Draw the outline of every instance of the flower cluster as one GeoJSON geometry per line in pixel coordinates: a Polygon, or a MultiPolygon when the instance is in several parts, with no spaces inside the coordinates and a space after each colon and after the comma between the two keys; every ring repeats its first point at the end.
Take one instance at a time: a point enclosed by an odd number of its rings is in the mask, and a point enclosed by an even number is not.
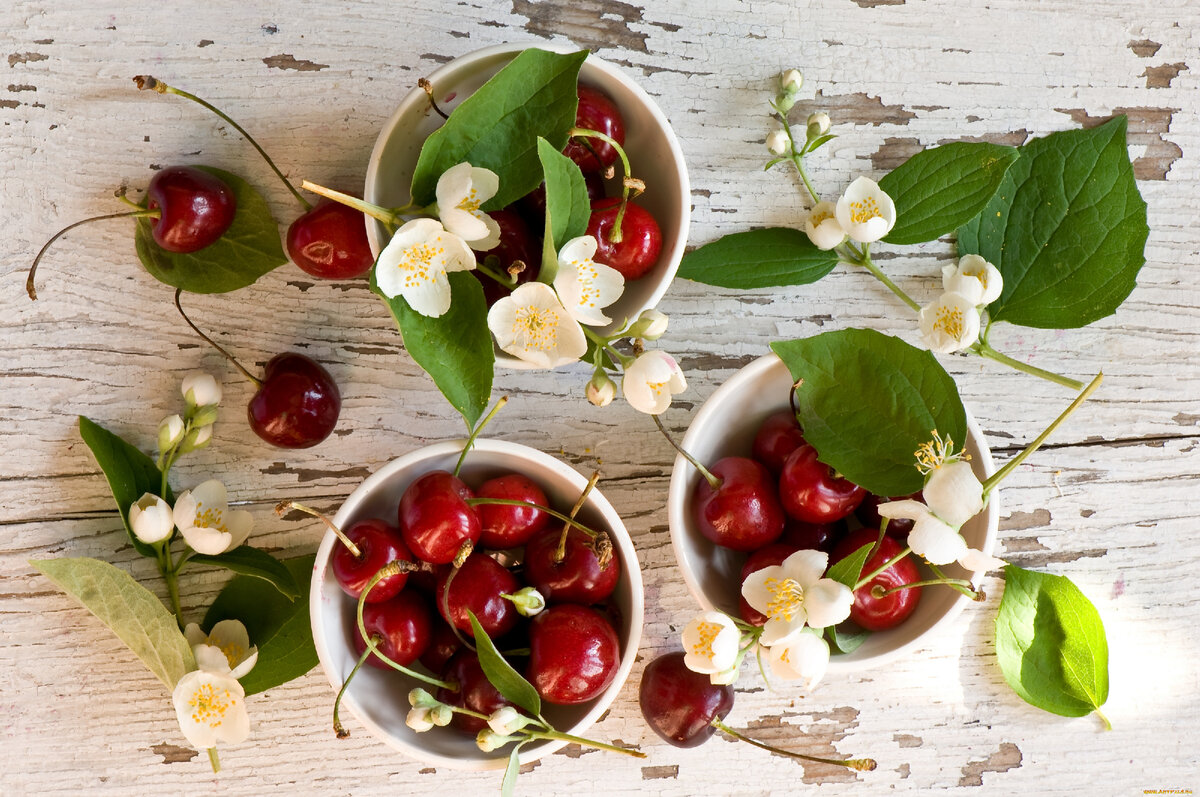
{"type": "Polygon", "coordinates": [[[257,648],[251,645],[245,625],[236,620],[222,620],[206,635],[195,622],[188,624],[184,632],[196,660],[197,669],[184,675],[175,686],[172,698],[178,721],[185,737],[200,749],[214,749],[218,743],[238,744],[249,736],[249,719],[245,704],[245,692],[238,680],[249,672],[257,661],[257,648]]]}
{"type": "Polygon", "coordinates": [[[1000,296],[1003,286],[1002,277],[998,269],[978,255],[966,255],[954,266],[943,266],[943,292],[937,300],[921,308],[919,315],[919,327],[923,341],[930,350],[940,353],[956,352],[973,345],[979,338],[981,326],[981,309],[1000,296]]]}

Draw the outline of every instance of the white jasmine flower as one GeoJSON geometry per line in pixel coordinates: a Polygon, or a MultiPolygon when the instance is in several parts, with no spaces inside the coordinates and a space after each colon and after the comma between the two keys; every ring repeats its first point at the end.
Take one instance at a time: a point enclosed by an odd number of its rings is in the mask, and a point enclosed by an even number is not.
{"type": "Polygon", "coordinates": [[[894,201],[873,181],[865,177],[858,177],[837,202],[835,211],[838,222],[852,240],[862,243],[873,242],[882,239],[892,228],[896,220],[894,201]]]}
{"type": "Polygon", "coordinates": [[[999,297],[1003,288],[1003,279],[998,269],[979,255],[971,254],[961,258],[956,266],[947,265],[942,268],[944,291],[961,294],[978,305],[988,305],[999,297]]]}
{"type": "Polygon", "coordinates": [[[209,480],[178,496],[173,512],[174,521],[189,546],[201,554],[216,555],[240,546],[248,537],[253,525],[253,519],[250,513],[244,510],[229,510],[226,487],[218,480],[209,480]]]}
{"type": "Polygon", "coordinates": [[[248,632],[243,623],[233,618],[217,622],[208,634],[204,633],[197,623],[189,623],[183,632],[192,647],[199,669],[229,675],[239,679],[248,673],[257,662],[258,648],[250,644],[248,632]]]}
{"type": "Polygon", "coordinates": [[[158,427],[157,433],[159,450],[165,452],[181,441],[185,430],[184,420],[180,415],[175,414],[163,418],[158,427]]]}
{"type": "Polygon", "coordinates": [[[586,394],[589,402],[598,407],[604,407],[611,403],[615,396],[616,385],[603,370],[596,370],[586,388],[586,394]]]}
{"type": "Polygon", "coordinates": [[[809,138],[814,138],[826,134],[830,128],[831,122],[829,115],[823,112],[817,112],[809,115],[806,124],[806,133],[809,138]]]}
{"type": "Polygon", "coordinates": [[[626,368],[622,378],[622,390],[626,400],[636,409],[647,414],[658,415],[665,411],[671,404],[672,396],[686,390],[686,381],[680,368],[674,359],[666,352],[655,350],[645,352],[626,368]]]}
{"type": "Polygon", "coordinates": [[[980,313],[976,304],[971,298],[955,292],[945,292],[935,301],[921,308],[918,318],[918,325],[923,343],[933,352],[942,353],[956,352],[972,346],[978,339],[981,322],[980,313]]]}
{"type": "Polygon", "coordinates": [[[553,286],[563,304],[574,319],[580,323],[591,326],[601,326],[612,322],[601,310],[616,301],[623,293],[625,281],[623,275],[617,270],[593,260],[599,244],[594,236],[587,235],[572,239],[562,246],[558,255],[558,271],[553,282],[553,286]]]}
{"type": "Polygon", "coordinates": [[[789,151],[791,144],[785,131],[778,129],[770,132],[767,136],[765,142],[768,151],[777,156],[781,156],[789,151]]]}
{"type": "Polygon", "coordinates": [[[780,679],[790,681],[802,680],[804,688],[810,690],[822,679],[827,667],[830,656],[829,645],[818,630],[806,628],[766,648],[766,658],[773,674],[780,679]]]}
{"type": "Polygon", "coordinates": [[[684,664],[694,672],[711,675],[728,672],[736,668],[740,648],[741,632],[731,618],[721,612],[709,611],[701,614],[690,622],[682,632],[682,642],[685,654],[684,664]]]}
{"type": "Polygon", "coordinates": [[[196,670],[183,676],[174,688],[172,700],[182,732],[189,742],[199,749],[213,748],[220,743],[236,744],[245,740],[249,734],[249,721],[245,703],[244,689],[232,675],[201,670],[196,670]]]}
{"type": "Polygon", "coordinates": [[[433,695],[426,690],[418,687],[411,690],[408,694],[408,700],[411,706],[415,708],[432,708],[441,704],[433,695]]]}
{"type": "Polygon", "coordinates": [[[202,372],[192,372],[185,376],[181,384],[181,392],[189,407],[196,407],[213,406],[219,404],[222,397],[222,390],[220,385],[212,375],[202,372]]]}
{"type": "Polygon", "coordinates": [[[519,286],[508,296],[497,301],[488,312],[488,326],[501,349],[507,353],[543,368],[552,368],[576,361],[586,352],[587,346],[583,330],[563,305],[551,287],[541,282],[529,282],[519,286]]]}
{"type": "Polygon", "coordinates": [[[399,228],[381,253],[375,267],[376,282],[381,292],[390,299],[401,295],[415,311],[428,317],[440,317],[450,308],[451,290],[447,276],[449,272],[472,270],[476,264],[475,256],[465,241],[459,236],[444,229],[441,223],[433,219],[421,218],[407,222],[399,228]]]}
{"type": "Polygon", "coordinates": [[[816,204],[809,213],[805,222],[805,231],[812,243],[821,250],[830,250],[836,247],[846,240],[847,235],[837,217],[834,203],[827,201],[821,201],[816,204]]]}
{"type": "Polygon", "coordinates": [[[449,169],[439,178],[435,191],[439,218],[446,229],[464,240],[470,248],[480,251],[485,251],[495,248],[500,240],[500,229],[498,223],[479,208],[497,193],[499,186],[498,176],[490,170],[463,162],[449,169]]]}
{"type": "Polygon", "coordinates": [[[429,730],[435,727],[431,717],[432,709],[425,707],[418,707],[410,709],[406,716],[405,724],[417,733],[421,733],[429,730]]]}
{"type": "Polygon", "coordinates": [[[821,628],[839,623],[848,617],[854,600],[852,592],[844,585],[831,579],[822,577],[828,563],[828,553],[814,550],[801,550],[792,554],[779,565],[766,567],[749,575],[743,583],[741,594],[752,607],[767,617],[759,643],[769,647],[797,632],[807,625],[814,628],[821,628]]]}
{"type": "Polygon", "coordinates": [[[167,539],[171,534],[175,526],[171,507],[163,498],[146,492],[139,500],[130,506],[128,516],[130,527],[137,539],[144,543],[152,545],[167,539]]]}

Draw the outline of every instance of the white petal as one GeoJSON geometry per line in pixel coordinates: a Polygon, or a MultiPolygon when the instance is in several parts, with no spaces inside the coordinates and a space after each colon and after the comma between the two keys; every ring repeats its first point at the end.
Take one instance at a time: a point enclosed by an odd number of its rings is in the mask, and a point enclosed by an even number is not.
{"type": "Polygon", "coordinates": [[[891,519],[901,519],[916,520],[931,515],[931,511],[925,503],[911,499],[906,499],[898,501],[892,501],[881,504],[877,510],[881,517],[891,519]]]}
{"type": "Polygon", "coordinates": [[[448,169],[439,177],[435,190],[435,196],[437,203],[440,207],[455,206],[462,200],[468,196],[472,187],[472,165],[466,162],[462,162],[448,169]]]}
{"type": "Polygon", "coordinates": [[[492,250],[500,243],[501,235],[501,230],[499,225],[491,215],[484,212],[480,212],[479,217],[485,225],[486,233],[481,239],[470,239],[466,240],[467,245],[474,250],[486,252],[492,250]]]}
{"type": "Polygon", "coordinates": [[[657,350],[643,352],[626,370],[622,379],[622,391],[627,401],[636,409],[645,413],[657,415],[665,411],[671,404],[672,396],[686,389],[686,383],[681,370],[675,360],[665,352],[657,350]]]}
{"type": "Polygon", "coordinates": [[[413,708],[408,712],[405,722],[408,727],[419,733],[427,731],[433,728],[434,724],[430,716],[432,710],[428,708],[413,708]]]}
{"type": "Polygon", "coordinates": [[[825,250],[830,250],[841,244],[846,238],[846,232],[836,217],[836,206],[831,201],[823,201],[816,204],[808,215],[805,224],[805,231],[812,243],[820,249],[825,250]]]}
{"type": "Polygon", "coordinates": [[[231,674],[234,678],[240,679],[253,669],[257,661],[258,653],[257,647],[253,646],[246,657],[232,669],[231,674]]]}
{"type": "Polygon", "coordinates": [[[767,608],[771,601],[772,597],[766,585],[768,580],[774,579],[779,580],[785,577],[783,567],[776,565],[765,567],[753,572],[746,577],[741,586],[741,595],[751,607],[762,614],[767,614],[767,608]]]}
{"type": "Polygon", "coordinates": [[[917,518],[914,527],[908,535],[908,543],[913,551],[935,565],[944,565],[958,560],[967,550],[966,542],[957,531],[932,515],[929,514],[921,518],[917,518]]]}
{"type": "Polygon", "coordinates": [[[972,548],[968,548],[965,553],[958,557],[958,563],[971,572],[986,572],[1003,568],[1007,564],[1004,560],[994,557],[972,548]]]}
{"type": "Polygon", "coordinates": [[[793,579],[806,589],[811,585],[820,580],[825,571],[828,564],[828,554],[823,551],[807,549],[801,549],[791,554],[782,562],[781,566],[786,576],[793,579]]]}
{"type": "Polygon", "coordinates": [[[773,130],[767,135],[765,143],[768,151],[775,155],[782,155],[789,151],[790,146],[790,142],[784,130],[773,130]]]}
{"type": "Polygon", "coordinates": [[[173,510],[173,518],[175,525],[181,529],[186,528],[191,528],[195,522],[199,500],[193,495],[193,491],[189,490],[178,495],[173,510]]]}
{"type": "Polygon", "coordinates": [[[477,197],[482,205],[497,194],[499,187],[499,179],[497,173],[482,167],[471,167],[471,178],[472,184],[477,193],[477,197]]]}
{"type": "Polygon", "coordinates": [[[186,625],[184,630],[184,634],[190,646],[195,646],[201,644],[207,644],[208,637],[202,630],[198,624],[193,622],[186,625]]]}
{"type": "Polygon", "coordinates": [[[740,668],[736,667],[731,668],[720,672],[710,674],[710,683],[714,685],[723,685],[735,683],[738,679],[740,674],[740,668]]]}
{"type": "Polygon", "coordinates": [[[180,528],[181,533],[189,547],[199,553],[209,555],[218,555],[229,549],[233,540],[232,535],[214,528],[208,528],[192,526],[180,528]]]}
{"type": "Polygon", "coordinates": [[[245,543],[253,527],[253,517],[251,513],[245,510],[230,510],[225,513],[226,527],[231,536],[230,549],[236,548],[245,543]]]}
{"type": "Polygon", "coordinates": [[[181,386],[181,392],[187,402],[196,406],[208,406],[218,404],[223,396],[221,387],[214,377],[204,372],[192,372],[184,377],[181,386]]]}
{"type": "Polygon", "coordinates": [[[923,307],[919,313],[918,324],[923,341],[930,350],[939,353],[951,353],[967,348],[977,341],[980,329],[980,314],[974,302],[958,293],[949,292],[943,294],[935,301],[923,307]]]}
{"type": "Polygon", "coordinates": [[[236,744],[245,740],[249,734],[249,721],[244,698],[244,690],[235,678],[227,675],[196,670],[185,675],[177,684],[173,692],[172,700],[182,732],[190,743],[200,749],[207,749],[222,743],[236,744]]]}
{"type": "Polygon", "coordinates": [[[883,238],[891,229],[895,222],[895,206],[891,198],[873,181],[865,177],[858,177],[848,188],[836,204],[835,213],[838,222],[850,238],[858,242],[869,243],[883,238]]]}
{"type": "Polygon", "coordinates": [[[439,221],[423,218],[407,222],[396,233],[380,255],[375,268],[376,282],[381,292],[390,298],[401,296],[418,312],[429,317],[440,317],[450,306],[451,294],[446,271],[464,270],[474,267],[474,257],[461,238],[445,231],[439,221]]]}
{"type": "Polygon", "coordinates": [[[600,326],[610,323],[611,319],[600,311],[619,299],[624,289],[624,277],[618,270],[592,260],[598,245],[594,236],[581,236],[570,241],[562,247],[558,257],[559,269],[553,284],[554,288],[567,310],[580,324],[600,326]]]}
{"type": "Polygon", "coordinates": [[[220,648],[212,644],[193,645],[193,652],[198,668],[203,671],[213,673],[229,675],[231,671],[230,663],[226,655],[220,648]]]}
{"type": "Polygon", "coordinates": [[[146,493],[130,507],[128,515],[130,527],[137,539],[146,544],[155,544],[169,537],[174,529],[174,519],[173,510],[165,500],[158,496],[146,493]]]}
{"type": "Polygon", "coordinates": [[[830,654],[828,643],[816,632],[808,631],[798,634],[792,639],[769,648],[767,654],[772,671],[776,676],[784,680],[803,680],[805,688],[810,690],[816,686],[822,678],[827,668],[830,654]]]}
{"type": "Polygon", "coordinates": [[[961,258],[956,267],[943,267],[944,285],[947,291],[958,291],[970,296],[966,291],[962,291],[959,287],[951,287],[951,279],[956,286],[973,283],[978,286],[977,304],[986,305],[996,300],[1001,294],[1003,287],[1003,278],[998,269],[979,255],[971,254],[961,258]],[[946,275],[946,269],[951,269],[951,276],[946,275]]]}
{"type": "Polygon", "coordinates": [[[223,483],[215,479],[210,479],[198,485],[190,491],[192,495],[204,508],[218,508],[223,511],[228,504],[227,491],[223,483]]]}
{"type": "MultiPolygon", "coordinates": [[[[474,213],[466,210],[452,207],[448,208],[439,208],[439,217],[447,231],[458,236],[481,251],[491,248],[477,244],[487,237],[490,231],[488,226],[484,219],[486,214],[479,212],[474,213]]],[[[499,229],[496,224],[497,240],[499,229]]]]}
{"type": "Polygon", "coordinates": [[[708,674],[728,670],[735,665],[740,646],[740,632],[730,617],[718,612],[705,612],[689,623],[681,634],[685,655],[685,665],[696,673],[708,674]]]}
{"type": "Polygon", "coordinates": [[[771,646],[803,629],[807,621],[807,615],[802,606],[789,619],[785,617],[772,617],[765,622],[762,633],[759,639],[760,645],[771,646]]]}
{"type": "Polygon", "coordinates": [[[934,514],[953,528],[960,528],[964,523],[983,509],[985,503],[982,493],[982,487],[969,462],[960,459],[937,467],[929,475],[922,493],[924,500],[934,514]]]}
{"type": "Polygon", "coordinates": [[[578,360],[586,351],[587,345],[583,330],[562,305],[551,287],[538,281],[520,285],[508,296],[497,301],[488,313],[488,326],[501,350],[541,367],[551,368],[578,360]]]}
{"type": "Polygon", "coordinates": [[[837,581],[827,578],[823,578],[805,589],[805,605],[808,625],[815,628],[822,628],[838,624],[848,618],[854,602],[854,596],[849,588],[837,581]]]}

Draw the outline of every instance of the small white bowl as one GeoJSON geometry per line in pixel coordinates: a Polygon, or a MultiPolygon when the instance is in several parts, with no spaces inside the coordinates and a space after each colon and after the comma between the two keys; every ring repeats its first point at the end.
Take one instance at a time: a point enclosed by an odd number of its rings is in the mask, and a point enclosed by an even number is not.
{"type": "MultiPolygon", "coordinates": [[[[358,672],[342,703],[370,732],[394,748],[429,765],[471,770],[504,769],[512,748],[507,747],[490,754],[483,753],[471,738],[449,728],[436,728],[418,735],[405,724],[408,691],[417,686],[437,690],[397,672],[365,667],[358,672]]],[[[598,489],[593,489],[579,515],[581,522],[609,530],[622,571],[613,597],[623,622],[616,630],[621,643],[621,659],[613,683],[595,700],[575,706],[544,705],[543,715],[561,732],[581,736],[612,704],[632,669],[640,641],[643,619],[643,585],[636,552],[620,517],[598,489]]],[[[343,593],[329,565],[334,546],[340,544],[332,532],[327,532],[318,551],[312,578],[310,609],[313,638],[322,667],[336,692],[357,661],[353,645],[356,603],[343,593]]],[[[542,486],[553,506],[571,508],[589,481],[575,470],[547,454],[519,444],[481,438],[467,456],[460,476],[472,486],[501,473],[519,472],[542,486]]],[[[453,470],[464,441],[449,441],[422,448],[390,462],[363,482],[346,500],[333,520],[342,529],[359,520],[378,516],[394,523],[400,497],[409,484],[422,474],[434,470],[453,470]]],[[[522,748],[520,763],[530,763],[565,746],[563,741],[539,741],[522,748]]]]}
{"type": "MultiPolygon", "coordinates": [[[[774,354],[768,354],[747,365],[716,390],[695,415],[681,446],[705,465],[726,456],[750,456],[754,434],[767,415],[786,408],[793,380],[785,364],[774,354]]],[[[668,498],[669,525],[673,548],[688,589],[705,610],[719,610],[738,618],[741,567],[747,555],[715,545],[696,530],[691,510],[692,496],[700,477],[695,468],[680,455],[674,463],[668,498]]],[[[960,593],[948,587],[923,588],[919,605],[911,617],[895,628],[871,634],[855,652],[831,656],[828,671],[843,672],[873,668],[896,659],[922,641],[936,629],[949,623],[970,601],[960,593]]],[[[965,524],[960,531],[970,546],[990,554],[997,535],[999,512],[998,490],[993,492],[985,510],[965,524]]],[[[967,416],[968,439],[966,444],[975,474],[981,481],[994,471],[993,461],[981,431],[969,412],[967,416]]],[[[976,576],[955,564],[942,569],[948,577],[971,578],[976,576]]]]}
{"type": "MultiPolygon", "coordinates": [[[[634,320],[643,310],[655,307],[670,286],[685,251],[691,214],[690,184],[682,153],[673,130],[654,100],[621,69],[591,54],[580,69],[579,82],[600,89],[612,99],[624,117],[626,132],[625,146],[635,176],[646,182],[647,190],[636,202],[652,214],[662,229],[663,248],[657,265],[642,278],[628,284],[621,298],[604,312],[615,321],[602,332],[615,332],[625,319],[634,320]]],[[[406,95],[377,138],[368,166],[364,196],[366,201],[386,207],[400,207],[410,202],[411,174],[425,139],[444,122],[432,109],[424,91],[416,87],[406,95]]],[[[502,44],[477,50],[444,65],[428,75],[440,108],[449,113],[524,49],[536,48],[561,53],[576,52],[579,48],[561,44],[534,42],[502,44]]],[[[391,237],[381,222],[366,218],[369,242],[376,258],[391,237]]],[[[530,369],[536,367],[497,350],[497,363],[516,369],[530,369]]]]}

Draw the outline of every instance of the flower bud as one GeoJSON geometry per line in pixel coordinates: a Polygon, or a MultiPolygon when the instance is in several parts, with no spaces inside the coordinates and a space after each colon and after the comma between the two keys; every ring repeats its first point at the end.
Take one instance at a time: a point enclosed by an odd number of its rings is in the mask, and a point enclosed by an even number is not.
{"type": "Polygon", "coordinates": [[[174,530],[174,521],[171,507],[163,498],[146,492],[142,497],[129,508],[128,516],[130,527],[137,539],[144,543],[152,545],[168,538],[174,530]]]}
{"type": "Polygon", "coordinates": [[[536,721],[518,712],[513,706],[503,706],[492,713],[487,720],[489,728],[496,734],[505,736],[513,734],[536,721]]]}
{"type": "Polygon", "coordinates": [[[420,733],[430,730],[434,725],[431,716],[431,710],[428,708],[412,708],[408,713],[406,717],[405,724],[414,731],[420,733]]]}
{"type": "Polygon", "coordinates": [[[164,452],[176,445],[182,440],[185,429],[184,421],[180,415],[176,414],[165,417],[158,426],[158,444],[159,450],[164,452]]]}
{"type": "Polygon", "coordinates": [[[786,154],[790,148],[790,142],[786,134],[783,130],[773,130],[767,136],[765,141],[767,150],[774,155],[781,156],[786,154]]]}
{"type": "Polygon", "coordinates": [[[626,336],[634,338],[640,338],[653,341],[661,337],[667,330],[669,319],[667,315],[654,309],[647,309],[642,312],[639,317],[626,331],[626,336]]]}
{"type": "Polygon", "coordinates": [[[194,412],[189,412],[190,420],[193,428],[205,426],[209,426],[217,420],[218,414],[218,409],[217,405],[209,405],[195,408],[194,412]]]}
{"type": "Polygon", "coordinates": [[[516,741],[516,737],[498,734],[488,728],[486,728],[478,732],[476,739],[477,748],[486,753],[490,753],[511,742],[516,741]]]}
{"type": "Polygon", "coordinates": [[[512,594],[506,594],[502,596],[512,602],[518,613],[525,617],[531,617],[541,612],[546,606],[545,598],[535,587],[527,586],[512,594]]]}
{"type": "Polygon", "coordinates": [[[181,386],[181,392],[188,404],[189,408],[195,406],[209,406],[218,404],[222,397],[222,388],[211,375],[201,372],[191,372],[183,380],[181,386]]]}
{"type": "Polygon", "coordinates": [[[807,137],[811,140],[827,133],[830,127],[831,123],[829,115],[823,112],[817,112],[809,115],[807,122],[807,137]]]}
{"type": "Polygon", "coordinates": [[[186,453],[204,448],[211,442],[212,432],[212,426],[209,425],[192,429],[183,440],[179,449],[180,453],[186,453]]]}
{"type": "Polygon", "coordinates": [[[440,701],[436,700],[431,693],[422,688],[414,688],[408,694],[408,700],[411,706],[415,708],[431,708],[435,706],[440,705],[440,701]]]}
{"type": "Polygon", "coordinates": [[[445,727],[451,722],[454,713],[452,708],[448,705],[444,704],[440,704],[430,710],[430,721],[436,726],[441,727],[445,727]]]}
{"type": "Polygon", "coordinates": [[[780,77],[780,85],[782,90],[786,92],[795,93],[799,91],[803,85],[803,77],[799,70],[793,68],[782,73],[780,77]]]}
{"type": "Polygon", "coordinates": [[[598,407],[604,407],[611,403],[615,396],[616,386],[603,370],[596,370],[588,384],[586,391],[589,402],[598,407]]]}

